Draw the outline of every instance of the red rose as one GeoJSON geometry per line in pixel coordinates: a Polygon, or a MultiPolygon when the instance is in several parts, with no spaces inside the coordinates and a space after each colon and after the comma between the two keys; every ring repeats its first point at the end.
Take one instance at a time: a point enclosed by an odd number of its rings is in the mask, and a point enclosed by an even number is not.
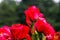
{"type": "Polygon", "coordinates": [[[2,26],[4,27],[0,28],[0,40],[11,40],[11,33],[9,28],[7,27],[9,26],[2,26]]]}
{"type": "Polygon", "coordinates": [[[26,16],[27,16],[33,21],[37,19],[38,19],[38,18],[40,14],[40,13],[39,9],[35,6],[30,6],[30,8],[29,6],[27,10],[24,11],[26,12],[24,12],[26,16]]]}
{"type": "Polygon", "coordinates": [[[11,36],[15,39],[19,39],[17,40],[24,39],[25,38],[29,31],[29,27],[21,24],[13,24],[11,28],[11,32],[13,36],[11,36]]]}
{"type": "Polygon", "coordinates": [[[40,18],[38,17],[43,17],[43,16],[42,12],[41,14],[39,10],[36,6],[31,6],[29,7],[28,7],[27,11],[26,9],[24,13],[25,13],[26,18],[26,22],[28,25],[29,27],[32,23],[32,21],[36,21],[40,18]]]}
{"type": "Polygon", "coordinates": [[[44,18],[39,18],[39,19],[35,24],[34,26],[37,28],[38,32],[43,32],[45,34],[46,38],[52,40],[54,36],[55,32],[55,31],[52,26],[48,23],[46,21],[44,18]],[[50,37],[49,38],[49,36],[50,36],[50,37]]]}
{"type": "Polygon", "coordinates": [[[53,28],[50,24],[45,24],[45,28],[44,26],[45,30],[44,28],[44,33],[47,39],[48,40],[53,40],[55,34],[55,30],[53,28]]]}

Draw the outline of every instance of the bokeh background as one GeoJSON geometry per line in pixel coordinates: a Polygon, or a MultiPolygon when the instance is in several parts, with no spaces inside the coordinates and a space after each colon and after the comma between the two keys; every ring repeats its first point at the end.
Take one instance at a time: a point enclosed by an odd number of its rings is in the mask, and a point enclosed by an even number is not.
{"type": "Polygon", "coordinates": [[[28,6],[33,5],[37,6],[44,15],[45,19],[46,17],[47,22],[48,22],[53,26],[56,31],[60,31],[60,12],[59,8],[60,4],[59,2],[55,2],[52,0],[17,0],[19,1],[15,0],[2,0],[2,3],[1,0],[0,1],[0,27],[2,27],[4,25],[8,25],[9,26],[15,23],[20,23],[25,24],[25,19],[24,10],[26,10],[28,6]]]}

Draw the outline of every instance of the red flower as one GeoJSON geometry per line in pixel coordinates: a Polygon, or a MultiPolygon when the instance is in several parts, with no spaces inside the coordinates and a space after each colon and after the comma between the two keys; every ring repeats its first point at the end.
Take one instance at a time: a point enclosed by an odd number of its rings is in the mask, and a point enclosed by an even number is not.
{"type": "Polygon", "coordinates": [[[28,7],[27,11],[26,9],[24,13],[25,13],[26,18],[26,22],[28,25],[29,27],[32,23],[32,21],[34,21],[38,20],[39,17],[43,17],[43,15],[44,14],[40,13],[39,9],[35,6],[31,6],[29,7],[28,7]]]}
{"type": "Polygon", "coordinates": [[[12,37],[16,40],[16,39],[20,40],[25,38],[29,31],[29,27],[21,24],[13,24],[11,28],[11,32],[13,36],[12,37]]]}
{"type": "Polygon", "coordinates": [[[11,33],[9,28],[7,27],[9,26],[3,26],[3,28],[0,28],[0,40],[11,40],[11,33]]]}
{"type": "Polygon", "coordinates": [[[55,32],[55,31],[52,26],[48,23],[46,21],[44,18],[39,18],[39,19],[35,24],[34,26],[37,28],[38,32],[43,32],[47,38],[48,39],[53,39],[55,32]],[[50,37],[49,38],[49,36],[50,36],[50,37]]]}
{"type": "Polygon", "coordinates": [[[30,6],[30,8],[29,6],[27,10],[24,11],[26,12],[24,12],[26,16],[27,16],[33,21],[37,19],[38,19],[39,15],[41,15],[41,17],[44,15],[40,14],[40,13],[39,9],[35,6],[30,6]]]}
{"type": "Polygon", "coordinates": [[[44,25],[44,33],[46,37],[47,40],[53,40],[55,33],[55,31],[52,26],[48,23],[44,25]]]}

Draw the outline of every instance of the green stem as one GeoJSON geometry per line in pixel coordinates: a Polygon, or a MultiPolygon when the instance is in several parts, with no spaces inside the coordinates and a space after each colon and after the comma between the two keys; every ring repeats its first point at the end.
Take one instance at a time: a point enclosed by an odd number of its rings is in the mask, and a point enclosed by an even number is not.
{"type": "Polygon", "coordinates": [[[39,36],[38,32],[34,29],[34,23],[33,21],[31,26],[32,30],[32,40],[39,40],[39,36]]]}
{"type": "Polygon", "coordinates": [[[32,40],[39,40],[39,35],[37,31],[33,29],[35,28],[33,26],[32,31],[32,40]]]}
{"type": "Polygon", "coordinates": [[[32,27],[32,40],[35,40],[35,36],[34,27],[32,27]]]}
{"type": "Polygon", "coordinates": [[[42,32],[42,40],[46,40],[46,38],[42,32]]]}
{"type": "Polygon", "coordinates": [[[35,32],[37,39],[37,40],[41,40],[39,38],[39,35],[37,31],[35,31],[35,32]]]}

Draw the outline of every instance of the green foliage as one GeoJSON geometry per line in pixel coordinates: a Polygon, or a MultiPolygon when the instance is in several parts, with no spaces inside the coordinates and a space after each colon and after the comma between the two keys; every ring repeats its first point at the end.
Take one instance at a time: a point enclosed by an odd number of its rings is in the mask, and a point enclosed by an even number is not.
{"type": "Polygon", "coordinates": [[[60,31],[59,27],[60,29],[60,14],[59,7],[60,5],[55,3],[51,0],[22,0],[22,2],[18,5],[16,5],[16,2],[7,0],[7,1],[2,2],[0,5],[0,27],[4,25],[10,25],[14,23],[20,23],[25,24],[25,18],[24,11],[28,6],[32,5],[36,5],[44,15],[48,22],[58,31],[60,31]]]}
{"type": "Polygon", "coordinates": [[[8,4],[5,2],[3,2],[0,7],[0,23],[1,27],[3,25],[11,25],[13,22],[14,24],[17,19],[18,21],[18,14],[17,16],[15,10],[16,12],[16,6],[15,2],[11,3],[8,3],[8,4]]]}

